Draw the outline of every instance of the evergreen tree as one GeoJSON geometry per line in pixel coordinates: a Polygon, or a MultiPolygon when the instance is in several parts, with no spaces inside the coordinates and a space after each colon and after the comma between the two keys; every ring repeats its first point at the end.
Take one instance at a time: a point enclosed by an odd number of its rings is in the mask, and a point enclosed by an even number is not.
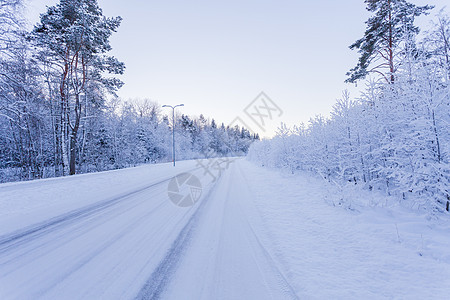
{"type": "Polygon", "coordinates": [[[367,5],[367,10],[373,14],[366,22],[367,26],[363,37],[350,46],[351,50],[357,49],[360,55],[357,65],[346,74],[349,78],[345,82],[354,82],[365,77],[370,73],[377,73],[384,77],[388,82],[393,82],[396,69],[396,60],[399,53],[400,45],[407,36],[416,35],[419,31],[418,27],[414,26],[414,21],[415,17],[425,14],[434,7],[428,5],[419,7],[404,0],[364,0],[367,5]]]}
{"type": "Polygon", "coordinates": [[[118,79],[104,76],[105,72],[112,74],[123,74],[124,64],[113,57],[106,56],[107,52],[111,50],[109,39],[112,33],[116,31],[121,22],[121,18],[107,18],[103,16],[102,11],[95,0],[62,0],[55,6],[49,7],[46,13],[41,16],[41,21],[33,30],[32,39],[40,49],[40,58],[51,65],[56,70],[55,76],[59,79],[58,90],[60,106],[59,113],[60,144],[64,173],[75,174],[77,151],[77,137],[81,124],[83,106],[80,98],[89,92],[86,87],[90,81],[95,82],[113,92],[123,84],[118,79]]]}

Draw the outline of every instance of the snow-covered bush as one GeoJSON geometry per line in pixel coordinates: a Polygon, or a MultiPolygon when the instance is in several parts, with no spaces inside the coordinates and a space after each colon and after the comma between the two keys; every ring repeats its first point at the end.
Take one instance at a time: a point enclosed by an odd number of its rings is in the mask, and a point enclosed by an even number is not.
{"type": "Polygon", "coordinates": [[[396,74],[395,83],[368,82],[366,90],[359,99],[351,100],[348,93],[344,92],[343,97],[337,101],[329,118],[319,116],[310,119],[308,126],[290,129],[283,124],[273,139],[255,143],[250,147],[248,159],[268,167],[285,168],[291,171],[304,170],[315,172],[327,180],[336,184],[342,188],[347,184],[359,185],[369,190],[376,189],[398,197],[404,204],[431,212],[443,212],[448,209],[450,178],[449,150],[450,146],[450,84],[448,74],[445,69],[425,58],[416,56],[403,64],[396,74]]]}

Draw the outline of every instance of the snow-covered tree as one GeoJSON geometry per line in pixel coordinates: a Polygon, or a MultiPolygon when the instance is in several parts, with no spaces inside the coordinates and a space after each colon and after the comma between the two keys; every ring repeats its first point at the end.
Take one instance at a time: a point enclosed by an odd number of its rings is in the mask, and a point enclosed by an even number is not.
{"type": "MultiPolygon", "coordinates": [[[[343,97],[337,100],[329,118],[318,116],[311,119],[308,126],[295,128],[280,127],[278,133],[273,139],[255,143],[250,148],[248,157],[264,166],[284,168],[294,172],[298,170],[313,171],[343,190],[346,185],[358,185],[369,190],[380,190],[397,197],[402,204],[420,209],[424,209],[433,214],[450,210],[450,125],[450,85],[445,50],[445,30],[434,25],[433,29],[424,37],[418,48],[409,46],[415,44],[414,35],[405,35],[401,46],[402,56],[398,58],[394,81],[380,79],[367,81],[365,90],[358,99],[352,100],[348,93],[344,92],[343,97]]],[[[441,21],[447,19],[441,15],[441,21]]]]}
{"type": "Polygon", "coordinates": [[[367,26],[363,37],[352,44],[349,48],[353,50],[357,49],[360,55],[357,65],[347,73],[348,78],[345,82],[354,82],[360,79],[364,79],[369,73],[378,73],[389,82],[394,82],[394,74],[397,68],[397,61],[400,50],[400,45],[404,40],[405,35],[417,34],[420,29],[413,24],[416,17],[426,13],[433,7],[428,5],[424,6],[417,6],[404,0],[364,0],[367,5],[367,10],[373,14],[366,22],[367,26]]]}
{"type": "Polygon", "coordinates": [[[105,54],[112,49],[108,40],[120,24],[122,18],[107,18],[103,16],[102,11],[95,0],[61,0],[57,5],[48,7],[47,12],[41,15],[40,23],[34,28],[32,36],[35,45],[40,48],[39,57],[53,68],[53,74],[58,77],[58,95],[60,104],[59,115],[60,145],[62,156],[62,163],[65,174],[75,174],[77,153],[78,132],[80,128],[83,111],[83,98],[90,92],[87,88],[89,82],[94,82],[101,85],[110,91],[114,91],[123,84],[117,79],[112,77],[105,77],[103,73],[122,74],[125,66],[115,58],[105,54]]]}

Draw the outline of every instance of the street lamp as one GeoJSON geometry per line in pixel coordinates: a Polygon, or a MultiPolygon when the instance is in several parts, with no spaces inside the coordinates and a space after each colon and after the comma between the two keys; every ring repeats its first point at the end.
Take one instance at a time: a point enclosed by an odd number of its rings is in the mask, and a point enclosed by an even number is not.
{"type": "Polygon", "coordinates": [[[173,122],[172,126],[173,136],[173,166],[175,166],[175,112],[175,108],[180,106],[184,106],[184,104],[181,104],[173,106],[169,105],[164,105],[161,107],[168,107],[172,108],[173,112],[173,116],[172,120],[173,122]]]}

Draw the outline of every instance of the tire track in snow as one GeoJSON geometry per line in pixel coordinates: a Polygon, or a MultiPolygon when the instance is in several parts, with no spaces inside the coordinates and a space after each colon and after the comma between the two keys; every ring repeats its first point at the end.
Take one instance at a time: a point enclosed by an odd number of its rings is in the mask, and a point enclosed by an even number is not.
{"type": "Polygon", "coordinates": [[[158,292],[155,287],[153,294],[139,295],[138,299],[162,298],[177,299],[299,299],[292,287],[280,271],[280,266],[270,255],[259,239],[261,231],[265,229],[257,224],[249,223],[257,213],[246,205],[252,196],[246,188],[245,183],[235,165],[225,172],[220,182],[216,186],[208,202],[197,219],[198,222],[188,240],[189,248],[185,249],[182,258],[177,261],[173,271],[162,292],[158,292]],[[254,233],[251,225],[256,225],[254,233]]]}
{"type": "MultiPolygon", "coordinates": [[[[267,264],[263,268],[263,264],[257,262],[259,270],[263,273],[263,269],[269,269],[273,275],[274,273],[278,280],[278,284],[282,289],[285,294],[290,298],[295,299],[299,299],[294,289],[281,269],[278,262],[274,259],[259,237],[249,219],[246,215],[246,210],[238,201],[238,205],[241,209],[238,211],[242,212],[241,217],[245,220],[246,226],[249,230],[246,231],[246,234],[249,240],[252,240],[256,243],[250,243],[252,246],[255,259],[258,262],[257,256],[262,256],[264,260],[267,264]]],[[[245,183],[243,186],[248,187],[248,182],[239,165],[237,167],[241,177],[245,183]]],[[[250,200],[250,197],[247,198],[250,200]]],[[[247,190],[249,193],[251,192],[247,190]]]]}
{"type": "MultiPolygon", "coordinates": [[[[44,295],[50,290],[62,282],[71,275],[82,268],[98,256],[102,254],[105,250],[114,244],[118,243],[122,238],[135,228],[141,224],[150,216],[155,214],[158,210],[154,210],[141,216],[133,222],[129,224],[114,236],[98,246],[92,251],[86,255],[81,259],[73,266],[64,273],[59,275],[55,281],[49,283],[47,282],[45,287],[40,290],[36,295],[44,295]]],[[[157,209],[161,207],[165,203],[161,203],[155,208],[157,209]]]]}
{"type": "MultiPolygon", "coordinates": [[[[51,232],[51,241],[45,239],[46,236],[42,236],[40,240],[34,239],[34,242],[24,247],[20,247],[20,249],[14,248],[8,249],[11,254],[9,258],[7,252],[1,254],[6,258],[0,257],[0,267],[4,267],[12,261],[16,261],[20,260],[22,264],[15,264],[13,269],[10,266],[10,270],[2,273],[1,275],[5,276],[14,271],[30,263],[30,260],[34,260],[52,253],[65,246],[68,241],[78,238],[84,235],[105,222],[105,220],[99,219],[95,219],[94,222],[82,223],[84,221],[89,221],[93,218],[88,219],[86,218],[75,224],[72,223],[65,227],[61,228],[57,228],[51,232]],[[48,248],[40,251],[42,252],[36,255],[36,250],[37,250],[43,247],[48,248]],[[31,258],[26,256],[31,253],[35,253],[31,258]],[[76,225],[68,230],[67,226],[76,225]],[[48,247],[49,241],[52,245],[50,248],[48,247]]],[[[120,209],[120,213],[109,216],[108,220],[116,217],[134,209],[136,207],[142,204],[142,202],[137,202],[125,209],[121,209],[121,207],[114,207],[120,209]]],[[[144,216],[149,216],[155,214],[166,202],[161,202],[144,216]]],[[[96,217],[96,215],[91,215],[91,217],[96,217]]],[[[132,224],[138,224],[136,221],[132,224]]]]}
{"type": "Polygon", "coordinates": [[[145,283],[137,295],[135,299],[160,299],[162,294],[163,294],[167,285],[170,281],[189,244],[192,235],[198,222],[200,213],[209,199],[212,192],[221,180],[218,180],[213,187],[209,189],[208,194],[201,200],[199,205],[187,223],[182,229],[174,241],[164,257],[145,283]]]}
{"type": "MultiPolygon", "coordinates": [[[[0,252],[4,253],[9,250],[12,250],[17,247],[30,242],[55,230],[56,229],[92,216],[118,204],[124,199],[145,191],[151,188],[169,181],[174,177],[170,175],[170,177],[153,183],[140,188],[133,191],[122,194],[119,196],[98,202],[92,204],[49,219],[45,221],[35,224],[2,236],[0,236],[0,252]]],[[[190,172],[199,169],[198,167],[187,171],[190,172]]]]}

